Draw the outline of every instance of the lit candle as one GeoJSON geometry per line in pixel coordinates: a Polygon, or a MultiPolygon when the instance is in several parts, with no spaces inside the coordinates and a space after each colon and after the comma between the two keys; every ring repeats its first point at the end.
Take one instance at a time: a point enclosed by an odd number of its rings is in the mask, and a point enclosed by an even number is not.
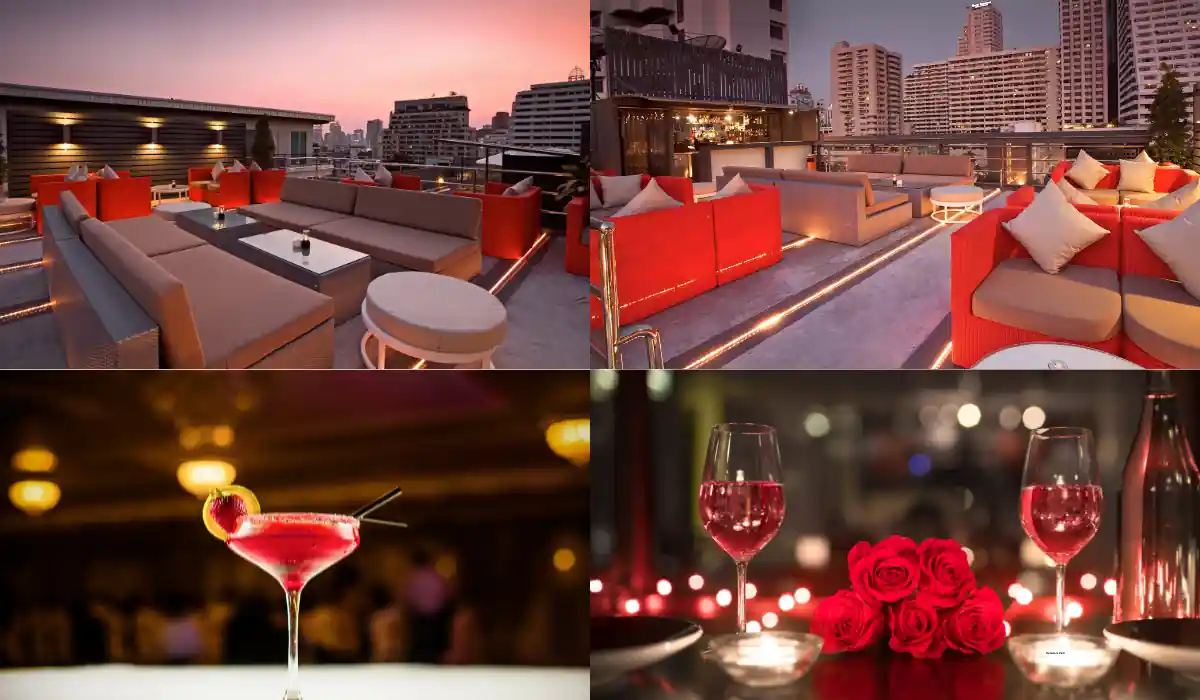
{"type": "Polygon", "coordinates": [[[1106,651],[1096,648],[1090,644],[1073,644],[1068,637],[1064,636],[1046,642],[1035,647],[1034,651],[1036,663],[1049,667],[1060,669],[1082,668],[1086,669],[1095,668],[1108,662],[1110,656],[1106,651]]]}
{"type": "Polygon", "coordinates": [[[797,663],[800,658],[795,644],[781,644],[772,634],[762,634],[742,641],[738,646],[738,654],[737,665],[744,667],[751,667],[769,669],[791,670],[797,663]]]}

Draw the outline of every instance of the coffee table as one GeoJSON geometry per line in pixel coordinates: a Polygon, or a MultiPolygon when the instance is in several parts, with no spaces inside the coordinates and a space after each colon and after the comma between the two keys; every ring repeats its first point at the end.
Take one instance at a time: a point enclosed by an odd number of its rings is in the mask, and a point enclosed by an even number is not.
{"type": "Polygon", "coordinates": [[[295,248],[293,244],[301,235],[291,230],[274,230],[246,237],[236,240],[233,254],[265,270],[331,297],[335,305],[335,323],[340,323],[358,314],[371,279],[370,256],[326,241],[310,238],[310,246],[306,251],[295,248]]]}
{"type": "Polygon", "coordinates": [[[232,211],[227,211],[223,220],[217,219],[215,209],[210,208],[176,213],[174,220],[175,224],[184,230],[223,250],[236,254],[235,244],[239,239],[276,230],[277,226],[271,225],[232,211]]]}
{"type": "Polygon", "coordinates": [[[162,202],[165,195],[175,195],[175,199],[180,200],[188,198],[189,188],[187,185],[178,185],[166,184],[164,185],[151,186],[152,200],[152,205],[162,202]]]}
{"type": "Polygon", "coordinates": [[[1025,343],[998,350],[980,360],[973,368],[983,370],[1034,370],[1057,369],[1084,370],[1110,370],[1123,369],[1142,370],[1141,366],[1114,355],[1087,347],[1063,343],[1025,343]]]}
{"type": "Polygon", "coordinates": [[[890,190],[907,192],[912,208],[912,218],[923,218],[929,216],[932,210],[930,199],[930,192],[935,185],[917,185],[895,184],[889,179],[873,179],[869,181],[874,190],[890,190]]]}
{"type": "Polygon", "coordinates": [[[983,210],[984,193],[981,188],[969,185],[955,185],[935,187],[930,191],[930,201],[933,206],[932,217],[935,221],[943,223],[964,223],[970,219],[960,218],[963,213],[971,213],[982,214],[983,210]]]}

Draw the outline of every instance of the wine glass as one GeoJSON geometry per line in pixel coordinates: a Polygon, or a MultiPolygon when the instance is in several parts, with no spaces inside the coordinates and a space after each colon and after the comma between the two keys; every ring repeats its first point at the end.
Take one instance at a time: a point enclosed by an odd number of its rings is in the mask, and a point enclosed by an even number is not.
{"type": "Polygon", "coordinates": [[[699,514],[705,529],[717,544],[735,560],[737,574],[738,635],[746,633],[746,573],[749,562],[779,531],[785,512],[785,504],[779,451],[775,428],[765,425],[741,423],[728,423],[715,426],[711,432],[699,497],[699,514]]]}
{"type": "Polygon", "coordinates": [[[1103,500],[1091,431],[1083,428],[1059,427],[1038,429],[1031,432],[1023,473],[1021,499],[1021,517],[1024,530],[1046,556],[1055,563],[1057,582],[1057,633],[1062,635],[1066,623],[1065,604],[1064,600],[1066,565],[1095,536],[1100,520],[1103,500]]]}

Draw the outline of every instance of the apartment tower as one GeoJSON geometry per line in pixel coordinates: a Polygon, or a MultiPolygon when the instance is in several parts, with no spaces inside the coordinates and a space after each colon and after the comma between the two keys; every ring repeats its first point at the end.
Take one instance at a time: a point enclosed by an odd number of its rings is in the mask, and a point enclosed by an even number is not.
{"type": "Polygon", "coordinates": [[[383,123],[381,119],[375,119],[367,121],[366,136],[368,146],[372,151],[374,157],[380,157],[381,139],[383,128],[383,123]]]}
{"type": "Polygon", "coordinates": [[[1060,56],[1060,92],[1061,120],[1063,127],[1096,127],[1104,125],[1115,119],[1115,64],[1113,60],[1115,47],[1114,24],[1114,3],[1120,0],[1059,0],[1060,56]]]}
{"type": "Polygon", "coordinates": [[[904,114],[906,129],[911,133],[972,133],[995,132],[1010,128],[1018,122],[1036,122],[1046,131],[1059,130],[1058,50],[1050,46],[954,57],[945,61],[916,65],[905,81],[904,114]]]}
{"type": "Polygon", "coordinates": [[[1004,47],[1003,36],[1003,22],[1001,12],[990,2],[981,2],[970,5],[967,9],[967,21],[959,38],[956,55],[961,56],[1002,51],[1004,47]]]}
{"type": "Polygon", "coordinates": [[[851,45],[844,41],[836,43],[831,51],[832,134],[838,136],[901,135],[903,118],[901,55],[876,44],[851,45]]]}
{"type": "Polygon", "coordinates": [[[565,81],[532,85],[530,89],[519,92],[516,96],[511,114],[509,134],[510,143],[519,146],[564,149],[580,153],[584,125],[590,121],[592,87],[589,80],[583,78],[565,81]]]}
{"type": "Polygon", "coordinates": [[[1161,76],[1160,65],[1166,63],[1175,69],[1186,89],[1196,96],[1200,82],[1200,0],[1116,0],[1115,20],[1118,117],[1122,125],[1147,124],[1151,104],[1161,76]]]}
{"type": "Polygon", "coordinates": [[[767,59],[776,58],[786,61],[789,42],[787,0],[590,0],[594,27],[613,27],[673,40],[688,40],[692,37],[715,36],[725,39],[725,50],[738,52],[767,59]],[[673,12],[667,24],[651,24],[639,27],[612,17],[611,13],[618,10],[639,11],[664,8],[673,12]]]}
{"type": "Polygon", "coordinates": [[[913,134],[944,134],[950,132],[949,115],[949,106],[948,61],[934,62],[914,65],[911,72],[904,78],[903,89],[903,116],[905,132],[913,134]]]}
{"type": "Polygon", "coordinates": [[[465,147],[453,144],[439,143],[436,139],[452,139],[467,140],[469,135],[469,110],[467,96],[452,93],[448,96],[396,101],[389,117],[389,125],[384,150],[390,157],[400,156],[415,162],[431,165],[453,165],[468,154],[465,147]]]}

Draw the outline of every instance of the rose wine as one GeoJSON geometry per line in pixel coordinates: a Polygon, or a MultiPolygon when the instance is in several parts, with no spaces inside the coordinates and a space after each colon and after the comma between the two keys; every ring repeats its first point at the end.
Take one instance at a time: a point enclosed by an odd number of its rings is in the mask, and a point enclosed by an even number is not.
{"type": "Polygon", "coordinates": [[[1153,372],[1143,406],[1139,427],[1123,471],[1122,486],[1118,499],[1118,589],[1114,604],[1114,621],[1160,618],[1200,618],[1200,474],[1185,432],[1179,422],[1175,395],[1167,372],[1153,372]]]}
{"type": "Polygon", "coordinates": [[[1050,559],[1063,566],[1082,549],[1094,536],[1099,524],[1103,500],[1101,487],[1096,485],[1063,485],[1059,486],[1031,486],[1023,488],[1021,494],[1021,515],[1023,528],[1027,534],[1050,559]]]}
{"type": "Polygon", "coordinates": [[[706,530],[722,549],[736,561],[748,561],[777,534],[784,518],[785,502],[782,484],[774,482],[752,481],[708,481],[701,485],[699,501],[700,516],[706,530]]]}

